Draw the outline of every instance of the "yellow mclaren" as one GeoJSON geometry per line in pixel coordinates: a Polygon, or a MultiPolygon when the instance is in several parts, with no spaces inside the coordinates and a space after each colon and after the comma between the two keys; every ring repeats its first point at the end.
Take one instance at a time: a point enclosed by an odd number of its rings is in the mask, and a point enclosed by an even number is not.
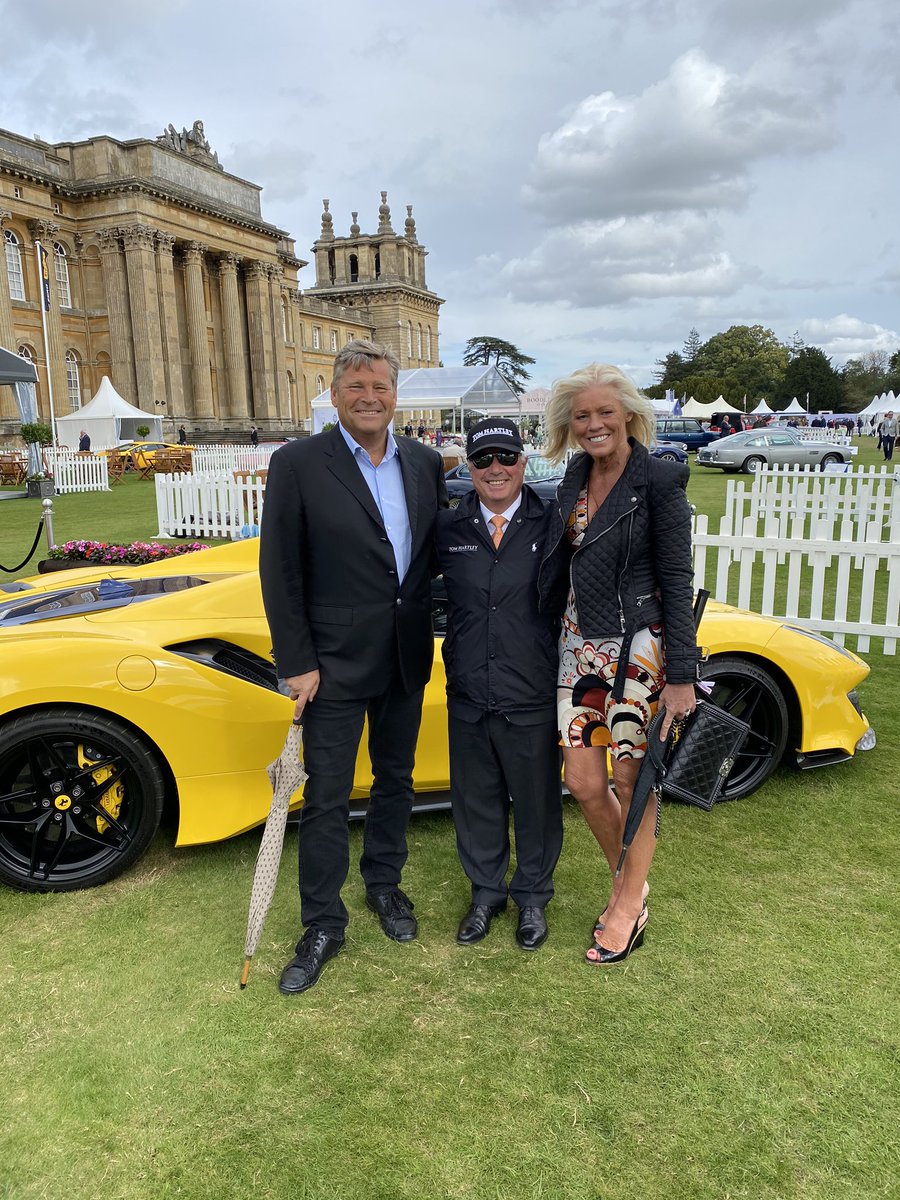
{"type": "MultiPolygon", "coordinates": [[[[29,891],[61,891],[92,886],[113,878],[138,860],[153,838],[166,804],[176,811],[178,845],[204,844],[240,833],[265,820],[272,795],[264,768],[280,752],[294,706],[278,689],[257,574],[258,542],[250,540],[144,566],[90,567],[0,586],[0,881],[29,891]]],[[[870,669],[861,659],[820,636],[773,619],[710,602],[700,627],[712,700],[750,721],[752,734],[728,779],[726,796],[743,798],[763,784],[783,759],[801,768],[845,760],[875,742],[855,691],[870,669]]],[[[448,766],[444,671],[439,646],[446,611],[438,582],[435,597],[436,653],[418,745],[415,784],[420,807],[434,807],[446,801],[448,766]]],[[[361,752],[355,777],[354,806],[363,812],[371,781],[369,763],[361,752]]]]}

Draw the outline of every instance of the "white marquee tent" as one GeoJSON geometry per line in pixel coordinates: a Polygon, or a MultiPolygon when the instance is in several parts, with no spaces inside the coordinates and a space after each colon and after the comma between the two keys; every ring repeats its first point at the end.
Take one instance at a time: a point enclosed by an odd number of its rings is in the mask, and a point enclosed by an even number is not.
{"type": "Polygon", "coordinates": [[[96,394],[86,405],[72,413],[57,418],[58,439],[61,445],[73,449],[78,448],[80,430],[85,430],[91,438],[92,451],[112,448],[124,441],[137,440],[137,427],[146,425],[150,429],[149,438],[157,441],[162,440],[162,419],[130,404],[116,392],[108,377],[104,376],[96,394]]]}
{"type": "Polygon", "coordinates": [[[808,415],[807,412],[800,404],[797,397],[793,397],[791,403],[782,411],[780,415],[800,415],[804,416],[808,415]]]}
{"type": "MultiPolygon", "coordinates": [[[[454,429],[461,429],[464,413],[474,411],[486,414],[518,417],[523,410],[520,400],[495,366],[420,368],[399,371],[397,413],[452,410],[454,429]]],[[[338,420],[329,389],[312,399],[312,433],[319,433],[326,424],[338,420]]]]}
{"type": "Polygon", "coordinates": [[[772,415],[774,410],[769,407],[765,399],[762,397],[756,407],[752,410],[751,415],[757,416],[762,415],[772,415]]]}
{"type": "Polygon", "coordinates": [[[883,393],[879,396],[874,397],[867,407],[861,411],[860,416],[874,416],[882,414],[888,411],[897,411],[897,402],[892,390],[887,393],[883,393]]]}

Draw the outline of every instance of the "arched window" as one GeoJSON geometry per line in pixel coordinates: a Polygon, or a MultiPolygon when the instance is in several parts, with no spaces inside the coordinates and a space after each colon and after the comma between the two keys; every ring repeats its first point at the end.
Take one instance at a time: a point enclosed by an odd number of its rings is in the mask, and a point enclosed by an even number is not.
{"type": "Polygon", "coordinates": [[[408,320],[407,327],[407,353],[409,358],[412,358],[413,348],[413,341],[412,324],[408,320]]]}
{"type": "Polygon", "coordinates": [[[316,376],[316,395],[319,395],[326,390],[326,385],[324,377],[322,374],[316,376]]]}
{"type": "Polygon", "coordinates": [[[65,354],[67,389],[70,412],[77,411],[81,406],[80,376],[78,359],[75,351],[70,349],[65,354]]]}
{"type": "Polygon", "coordinates": [[[18,348],[17,354],[25,360],[33,364],[35,360],[33,351],[27,345],[23,345],[18,348]]]}
{"type": "Polygon", "coordinates": [[[380,248],[375,246],[374,251],[374,271],[376,280],[380,278],[381,271],[380,248]]]}
{"type": "Polygon", "coordinates": [[[426,327],[426,337],[427,357],[427,361],[431,362],[432,356],[432,336],[430,327],[426,327]]]}
{"type": "Polygon", "coordinates": [[[359,277],[358,258],[357,254],[350,254],[349,259],[350,282],[356,283],[359,277]]]}
{"type": "Polygon", "coordinates": [[[422,356],[423,343],[422,342],[422,329],[421,325],[417,325],[417,358],[421,360],[422,356]]]}
{"type": "Polygon", "coordinates": [[[10,295],[11,299],[24,301],[26,297],[25,292],[21,250],[18,238],[12,230],[6,229],[4,233],[5,249],[10,295]]]}
{"type": "Polygon", "coordinates": [[[59,298],[60,307],[71,307],[71,294],[67,258],[65,248],[56,241],[53,245],[55,260],[55,273],[59,298]]]}
{"type": "Polygon", "coordinates": [[[281,303],[282,311],[283,339],[287,343],[291,341],[289,330],[289,325],[288,308],[286,298],[282,297],[281,303]]]}

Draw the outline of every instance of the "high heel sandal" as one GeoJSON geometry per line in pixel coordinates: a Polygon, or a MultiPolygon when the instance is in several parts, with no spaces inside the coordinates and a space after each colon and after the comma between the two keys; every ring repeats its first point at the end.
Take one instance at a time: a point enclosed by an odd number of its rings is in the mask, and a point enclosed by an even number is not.
{"type": "Polygon", "coordinates": [[[642,945],[647,919],[641,920],[645,910],[643,908],[636,921],[628,942],[625,948],[620,951],[612,951],[595,942],[587,951],[585,956],[586,962],[590,965],[610,965],[623,961],[636,949],[642,945]]]}
{"type": "MultiPolygon", "coordinates": [[[[598,940],[598,935],[605,929],[605,923],[602,919],[607,910],[605,908],[604,913],[600,914],[594,924],[593,929],[593,938],[596,943],[598,940]]],[[[649,914],[646,897],[643,902],[641,913],[642,916],[649,914]]]]}

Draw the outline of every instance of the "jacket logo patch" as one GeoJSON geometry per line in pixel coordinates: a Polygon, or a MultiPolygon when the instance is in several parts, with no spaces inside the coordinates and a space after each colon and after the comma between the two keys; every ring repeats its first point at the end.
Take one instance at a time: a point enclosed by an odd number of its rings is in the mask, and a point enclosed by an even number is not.
{"type": "Polygon", "coordinates": [[[465,552],[472,552],[477,551],[478,547],[477,544],[466,545],[452,546],[448,547],[450,553],[465,552]]]}

